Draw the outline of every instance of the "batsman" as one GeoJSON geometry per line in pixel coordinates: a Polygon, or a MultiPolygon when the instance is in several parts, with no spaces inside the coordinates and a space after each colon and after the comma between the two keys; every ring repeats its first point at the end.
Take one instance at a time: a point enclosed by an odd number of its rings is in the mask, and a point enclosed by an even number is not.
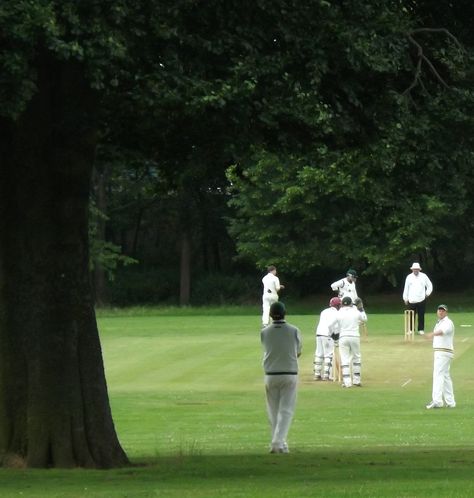
{"type": "Polygon", "coordinates": [[[359,324],[367,322],[367,316],[364,310],[362,300],[358,301],[358,305],[354,306],[350,297],[346,295],[342,300],[342,306],[338,314],[340,333],[339,344],[339,348],[341,359],[341,365],[343,381],[342,387],[349,388],[353,386],[361,387],[361,362],[360,339],[359,324]]]}

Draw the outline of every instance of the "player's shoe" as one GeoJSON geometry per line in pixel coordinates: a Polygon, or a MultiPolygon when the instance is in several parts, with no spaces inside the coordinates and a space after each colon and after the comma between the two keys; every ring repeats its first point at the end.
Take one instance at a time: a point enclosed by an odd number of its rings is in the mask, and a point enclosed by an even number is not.
{"type": "Polygon", "coordinates": [[[289,449],[287,443],[285,443],[281,446],[271,445],[270,453],[274,454],[277,453],[289,453],[289,449]]]}
{"type": "Polygon", "coordinates": [[[452,403],[454,404],[447,404],[446,407],[449,408],[454,408],[456,407],[456,403],[452,403]]]}
{"type": "Polygon", "coordinates": [[[437,404],[436,402],[432,401],[430,403],[426,405],[426,409],[435,409],[442,408],[443,405],[437,404]]]}
{"type": "Polygon", "coordinates": [[[418,333],[420,335],[424,335],[424,333],[425,335],[424,330],[419,330],[418,333]]]}

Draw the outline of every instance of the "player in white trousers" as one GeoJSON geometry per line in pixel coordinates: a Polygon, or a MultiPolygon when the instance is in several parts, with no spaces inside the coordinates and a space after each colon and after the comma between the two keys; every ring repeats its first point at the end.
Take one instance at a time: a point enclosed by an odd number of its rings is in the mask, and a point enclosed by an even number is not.
{"type": "Polygon", "coordinates": [[[352,305],[352,301],[349,296],[345,296],[342,300],[342,306],[338,313],[339,325],[339,348],[343,381],[342,386],[348,388],[355,386],[361,386],[361,360],[359,324],[367,322],[367,316],[363,308],[363,304],[360,299],[358,308],[352,305]]]}
{"type": "Polygon", "coordinates": [[[449,408],[454,408],[456,404],[454,396],[453,385],[450,373],[450,367],[454,353],[454,338],[455,328],[451,319],[447,316],[448,312],[448,307],[444,304],[440,304],[437,309],[438,320],[433,331],[424,336],[433,340],[434,359],[433,372],[432,401],[426,405],[427,409],[441,408],[445,405],[449,408]]]}
{"type": "Polygon", "coordinates": [[[329,307],[325,309],[321,312],[318,324],[316,328],[316,348],[314,358],[314,380],[319,381],[325,381],[329,379],[334,353],[334,336],[338,336],[339,332],[338,311],[341,305],[341,299],[337,297],[332,297],[329,302],[329,307]]]}
{"type": "Polygon", "coordinates": [[[271,265],[267,267],[267,275],[262,278],[263,289],[262,300],[262,326],[268,326],[270,319],[270,306],[279,299],[278,293],[280,289],[284,289],[284,285],[281,284],[279,278],[275,275],[277,275],[277,270],[275,266],[271,265]]]}
{"type": "Polygon", "coordinates": [[[301,354],[302,346],[302,339],[299,329],[285,321],[286,310],[284,304],[280,302],[271,304],[270,313],[273,323],[261,330],[261,342],[264,350],[263,363],[265,375],[264,379],[266,398],[267,412],[271,428],[271,453],[289,453],[287,437],[295,409],[297,393],[298,373],[298,358],[301,354]]]}

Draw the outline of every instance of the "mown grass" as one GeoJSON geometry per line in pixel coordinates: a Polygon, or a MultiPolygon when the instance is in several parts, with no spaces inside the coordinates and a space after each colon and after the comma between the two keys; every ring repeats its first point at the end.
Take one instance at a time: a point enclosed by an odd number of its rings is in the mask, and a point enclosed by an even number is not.
{"type": "MultiPolygon", "coordinates": [[[[473,337],[474,313],[454,311],[451,315],[456,325],[456,355],[452,371],[458,408],[428,411],[423,407],[431,396],[432,351],[429,342],[418,336],[413,344],[403,342],[403,317],[401,312],[388,314],[369,313],[369,340],[362,343],[364,388],[345,390],[335,383],[316,383],[311,380],[316,315],[292,314],[290,306],[288,320],[301,328],[304,340],[297,411],[289,436],[291,453],[287,455],[268,455],[268,427],[265,414],[259,336],[259,314],[239,314],[234,308],[223,314],[209,314],[188,310],[181,314],[149,309],[144,313],[114,312],[101,314],[99,322],[114,420],[122,443],[132,461],[132,467],[108,471],[0,470],[0,496],[53,497],[256,497],[419,497],[432,496],[465,497],[474,495],[474,484],[471,477],[474,462],[473,337]]],[[[435,315],[432,309],[427,315],[427,325],[434,325],[435,315]]]]}

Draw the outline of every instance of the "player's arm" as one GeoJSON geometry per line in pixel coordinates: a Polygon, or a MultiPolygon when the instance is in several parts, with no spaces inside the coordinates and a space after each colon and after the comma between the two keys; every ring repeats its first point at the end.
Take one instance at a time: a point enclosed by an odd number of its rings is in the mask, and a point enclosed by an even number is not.
{"type": "Polygon", "coordinates": [[[430,339],[434,337],[435,336],[441,336],[445,334],[445,330],[441,328],[437,329],[434,329],[432,332],[425,334],[426,338],[430,339]]]}
{"type": "Polygon", "coordinates": [[[344,280],[342,279],[331,284],[331,289],[336,292],[339,291],[340,288],[343,287],[344,283],[344,280]]]}

